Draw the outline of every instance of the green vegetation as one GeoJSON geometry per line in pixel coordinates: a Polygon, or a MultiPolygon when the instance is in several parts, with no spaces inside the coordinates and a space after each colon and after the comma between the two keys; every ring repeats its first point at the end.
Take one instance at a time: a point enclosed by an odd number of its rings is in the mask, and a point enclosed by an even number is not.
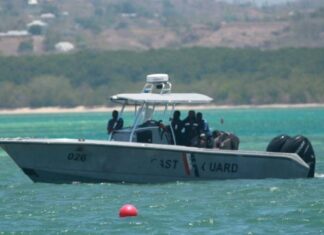
{"type": "Polygon", "coordinates": [[[200,48],[186,48],[188,49],[171,50],[165,49],[142,52],[118,51],[103,52],[85,51],[67,55],[29,56],[13,57],[0,57],[0,108],[59,106],[72,107],[78,105],[90,106],[107,104],[107,97],[119,92],[138,92],[142,88],[146,75],[152,73],[168,73],[174,85],[174,91],[183,92],[193,91],[207,94],[213,97],[218,104],[256,104],[324,102],[324,88],[323,84],[324,72],[324,49],[282,49],[274,51],[263,51],[256,49],[200,48]]]}
{"type": "Polygon", "coordinates": [[[28,30],[31,35],[41,35],[42,33],[42,26],[36,25],[32,25],[34,26],[30,26],[28,30]]]}
{"type": "Polygon", "coordinates": [[[33,44],[32,40],[25,40],[27,41],[23,41],[19,44],[18,51],[18,52],[23,53],[28,53],[33,51],[33,44]]]}

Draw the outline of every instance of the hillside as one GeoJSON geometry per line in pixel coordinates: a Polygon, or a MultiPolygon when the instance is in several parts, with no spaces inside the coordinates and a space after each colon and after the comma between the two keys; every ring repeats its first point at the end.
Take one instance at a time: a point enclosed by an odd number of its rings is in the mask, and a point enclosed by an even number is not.
{"type": "Polygon", "coordinates": [[[162,0],[158,1],[144,0],[131,1],[127,0],[75,0],[71,1],[59,0],[38,0],[38,4],[28,4],[28,0],[1,0],[0,5],[0,13],[1,17],[0,28],[0,53],[5,55],[28,54],[43,54],[55,51],[55,45],[59,42],[66,41],[72,43],[77,50],[91,49],[104,50],[144,50],[164,48],[177,48],[197,46],[210,47],[254,48],[271,49],[286,47],[324,47],[324,2],[320,0],[298,0],[279,5],[266,5],[258,6],[251,3],[230,4],[225,2],[210,0],[199,1],[193,0],[162,0]],[[28,23],[40,21],[45,25],[35,25],[27,27],[28,23]],[[18,31],[20,35],[16,33],[11,31],[18,31]]]}

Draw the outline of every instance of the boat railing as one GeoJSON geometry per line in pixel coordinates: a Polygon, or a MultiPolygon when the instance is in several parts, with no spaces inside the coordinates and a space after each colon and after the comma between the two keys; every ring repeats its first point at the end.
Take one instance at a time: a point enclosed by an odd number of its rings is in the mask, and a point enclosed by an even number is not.
{"type": "Polygon", "coordinates": [[[159,92],[155,92],[161,94],[166,94],[171,93],[172,88],[172,84],[169,82],[163,82],[161,83],[147,83],[145,84],[143,90],[142,88],[142,93],[154,93],[155,89],[156,90],[159,92]]]}

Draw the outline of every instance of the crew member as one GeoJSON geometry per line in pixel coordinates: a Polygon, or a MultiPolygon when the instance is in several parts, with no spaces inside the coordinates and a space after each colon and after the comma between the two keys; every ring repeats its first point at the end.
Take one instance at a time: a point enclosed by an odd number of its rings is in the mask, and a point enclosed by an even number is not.
{"type": "Polygon", "coordinates": [[[181,114],[180,111],[176,110],[175,112],[174,110],[173,117],[171,123],[172,128],[175,136],[175,140],[177,145],[182,145],[183,143],[183,136],[182,131],[183,127],[183,123],[180,118],[181,114]]]}
{"type": "Polygon", "coordinates": [[[206,134],[206,136],[210,135],[209,125],[208,124],[206,120],[202,118],[204,117],[203,116],[201,112],[198,112],[196,116],[196,122],[197,120],[199,134],[206,134]]]}
{"type": "Polygon", "coordinates": [[[110,134],[115,130],[121,129],[123,126],[123,120],[122,118],[118,118],[118,112],[117,110],[113,110],[112,115],[112,117],[109,121],[107,125],[107,130],[108,134],[110,134]]]}
{"type": "Polygon", "coordinates": [[[183,120],[184,132],[183,136],[184,141],[184,145],[189,146],[197,146],[198,144],[199,135],[198,128],[198,124],[196,121],[196,117],[195,112],[194,110],[190,110],[188,113],[188,116],[183,120]]]}
{"type": "Polygon", "coordinates": [[[225,149],[238,150],[240,141],[238,137],[235,134],[221,131],[214,130],[212,134],[214,143],[213,142],[213,147],[216,148],[225,149]]]}

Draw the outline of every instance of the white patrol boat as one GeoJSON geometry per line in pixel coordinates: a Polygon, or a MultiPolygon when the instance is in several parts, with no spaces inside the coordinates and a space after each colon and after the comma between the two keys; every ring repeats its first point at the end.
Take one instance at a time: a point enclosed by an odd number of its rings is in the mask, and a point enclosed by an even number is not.
{"type": "Polygon", "coordinates": [[[213,99],[203,94],[191,93],[171,93],[171,84],[167,74],[153,74],[147,76],[146,83],[141,93],[118,94],[111,97],[112,101],[121,104],[120,117],[123,114],[125,107],[131,105],[135,107],[135,118],[132,126],[113,131],[108,140],[60,139],[0,138],[0,145],[31,180],[35,182],[61,183],[82,182],[115,182],[138,183],[157,183],[177,181],[236,179],[291,178],[314,177],[315,161],[314,152],[310,143],[305,137],[299,136],[292,138],[281,136],[274,138],[268,146],[268,151],[247,151],[216,148],[212,146],[204,147],[178,145],[172,125],[156,120],[154,115],[161,115],[161,112],[154,112],[159,106],[165,108],[163,113],[168,120],[174,111],[176,105],[203,104],[210,103],[213,99]]]}

